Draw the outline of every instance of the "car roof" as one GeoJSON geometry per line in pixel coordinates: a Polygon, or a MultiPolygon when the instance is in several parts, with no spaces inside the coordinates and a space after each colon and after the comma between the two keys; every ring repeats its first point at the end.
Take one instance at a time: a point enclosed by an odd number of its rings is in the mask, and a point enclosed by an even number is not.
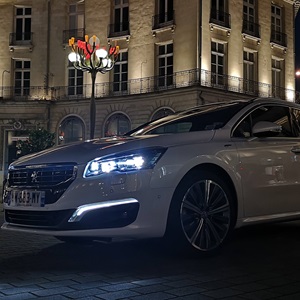
{"type": "Polygon", "coordinates": [[[231,124],[235,120],[247,110],[248,105],[254,104],[254,106],[262,104],[283,104],[291,107],[295,107],[300,109],[300,105],[293,102],[289,102],[278,98],[260,97],[261,98],[242,99],[238,99],[230,101],[213,102],[200,105],[189,108],[185,110],[176,112],[173,114],[160,118],[156,120],[152,120],[126,133],[125,135],[130,135],[134,133],[139,131],[139,129],[144,128],[149,124],[155,127],[161,124],[168,122],[188,116],[196,115],[206,110],[217,108],[230,106],[232,105],[245,104],[238,115],[227,123],[227,125],[231,124]]]}
{"type": "Polygon", "coordinates": [[[285,100],[279,98],[269,97],[255,97],[257,98],[245,99],[238,99],[234,100],[217,102],[213,102],[195,106],[182,111],[177,112],[174,114],[182,114],[191,113],[195,112],[200,111],[205,107],[214,106],[226,106],[238,103],[246,103],[244,104],[250,103],[248,104],[253,103],[257,104],[259,103],[263,103],[282,104],[286,104],[292,106],[294,106],[300,108],[300,105],[297,103],[285,100]]]}

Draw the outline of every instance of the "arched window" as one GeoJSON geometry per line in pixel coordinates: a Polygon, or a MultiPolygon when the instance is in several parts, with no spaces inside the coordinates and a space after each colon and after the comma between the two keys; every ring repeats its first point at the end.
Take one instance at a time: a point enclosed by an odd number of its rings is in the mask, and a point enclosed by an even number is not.
{"type": "Polygon", "coordinates": [[[83,121],[79,118],[75,116],[70,116],[72,117],[68,117],[62,121],[59,127],[58,132],[59,141],[58,142],[59,144],[63,144],[77,141],[81,141],[84,140],[84,126],[83,121]]]}
{"type": "Polygon", "coordinates": [[[160,118],[173,114],[174,114],[174,111],[172,109],[168,108],[162,108],[158,110],[153,114],[153,115],[151,119],[151,121],[153,121],[160,118]]]}
{"type": "Polygon", "coordinates": [[[130,121],[127,116],[121,113],[118,113],[114,114],[108,118],[105,124],[105,130],[104,134],[106,137],[111,136],[123,135],[131,129],[131,126],[130,121]]]}

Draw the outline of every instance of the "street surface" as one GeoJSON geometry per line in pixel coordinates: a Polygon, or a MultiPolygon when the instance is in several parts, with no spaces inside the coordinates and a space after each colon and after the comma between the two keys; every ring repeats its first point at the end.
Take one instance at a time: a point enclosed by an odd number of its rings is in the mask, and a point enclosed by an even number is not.
{"type": "MultiPolygon", "coordinates": [[[[111,299],[158,300],[171,299],[198,300],[207,299],[300,299],[300,222],[265,225],[236,230],[230,241],[221,252],[213,256],[198,258],[172,254],[162,249],[160,241],[138,241],[114,244],[74,245],[66,244],[50,237],[0,231],[0,300],[47,299],[111,299]]],[[[0,224],[4,223],[2,210],[0,216],[0,224]]]]}

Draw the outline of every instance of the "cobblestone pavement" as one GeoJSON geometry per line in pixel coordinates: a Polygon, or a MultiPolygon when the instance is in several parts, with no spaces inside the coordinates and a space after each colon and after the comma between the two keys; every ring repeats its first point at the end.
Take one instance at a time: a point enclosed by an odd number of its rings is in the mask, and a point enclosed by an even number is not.
{"type": "MultiPolygon", "coordinates": [[[[230,241],[220,253],[207,257],[190,257],[175,255],[161,249],[161,243],[157,240],[108,244],[84,245],[69,245],[50,237],[0,231],[0,300],[13,299],[105,299],[109,300],[118,299],[149,300],[180,299],[188,300],[199,299],[300,299],[300,243],[299,238],[300,222],[291,222],[236,230],[230,241]]],[[[0,212],[1,225],[4,213],[0,212]]]]}

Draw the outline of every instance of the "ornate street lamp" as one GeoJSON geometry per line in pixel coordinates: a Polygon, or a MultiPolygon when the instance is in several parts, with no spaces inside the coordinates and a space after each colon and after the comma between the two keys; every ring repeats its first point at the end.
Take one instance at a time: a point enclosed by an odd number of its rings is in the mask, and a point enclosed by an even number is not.
{"type": "Polygon", "coordinates": [[[75,39],[73,36],[69,41],[69,45],[73,51],[68,55],[68,58],[75,68],[82,71],[91,73],[92,85],[92,92],[90,102],[90,139],[94,139],[95,123],[96,115],[95,92],[95,86],[96,76],[98,72],[103,74],[113,69],[116,60],[119,52],[119,46],[111,46],[110,44],[108,52],[104,47],[100,48],[100,42],[99,38],[94,35],[89,39],[88,35],[85,35],[85,41],[78,40],[75,43],[75,39]]]}

